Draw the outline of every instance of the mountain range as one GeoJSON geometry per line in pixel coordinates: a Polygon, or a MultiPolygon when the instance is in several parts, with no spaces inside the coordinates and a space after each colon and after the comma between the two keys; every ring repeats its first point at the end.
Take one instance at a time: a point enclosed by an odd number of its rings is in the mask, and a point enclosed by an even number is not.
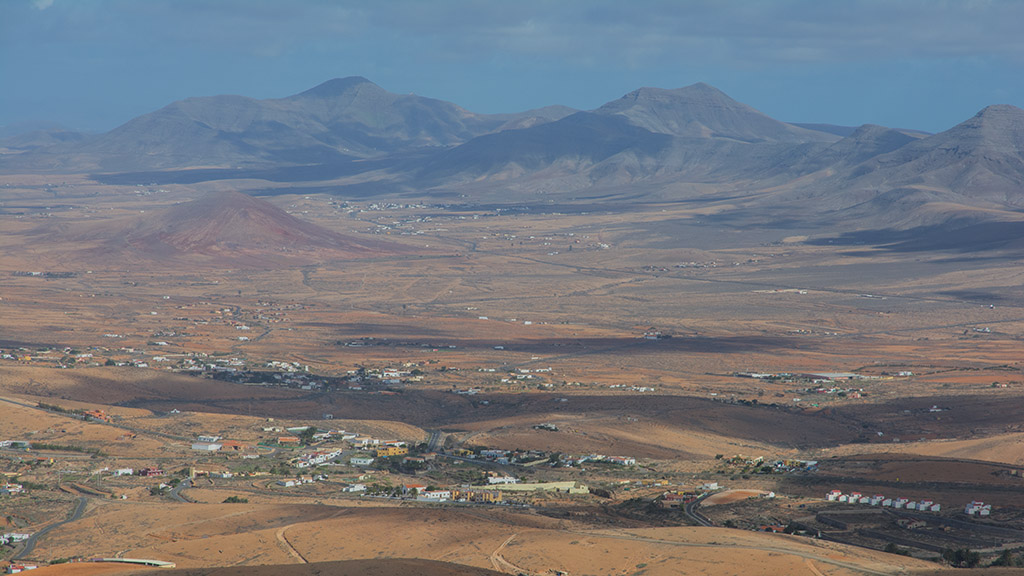
{"type": "Polygon", "coordinates": [[[797,125],[778,121],[702,82],[679,89],[641,88],[588,112],[555,106],[514,114],[476,114],[448,102],[412,95],[395,95],[361,77],[331,80],[297,95],[264,101],[240,96],[191,97],[134,119],[107,133],[95,136],[57,135],[4,141],[0,172],[87,172],[104,182],[193,182],[203,179],[255,178],[272,181],[330,180],[337,195],[386,181],[388,191],[501,199],[506,202],[586,198],[663,201],[691,200],[697,189],[704,201],[728,197],[730,213],[748,219],[796,213],[805,220],[903,229],[946,222],[1011,221],[1024,220],[1024,111],[1012,105],[993,105],[939,135],[870,125],[853,128],[816,124],[797,125]]]}

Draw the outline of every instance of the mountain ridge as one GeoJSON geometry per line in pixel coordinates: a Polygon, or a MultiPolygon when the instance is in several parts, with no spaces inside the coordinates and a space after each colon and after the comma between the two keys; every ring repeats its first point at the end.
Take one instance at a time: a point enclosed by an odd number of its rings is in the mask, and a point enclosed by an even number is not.
{"type": "Polygon", "coordinates": [[[331,181],[333,194],[398,192],[516,202],[526,198],[569,199],[583,192],[660,201],[698,200],[687,191],[717,188],[731,199],[727,207],[715,209],[719,219],[751,223],[799,216],[807,221],[838,223],[842,227],[931,225],[983,218],[1015,218],[1024,207],[1024,110],[1008,104],[992,105],[948,130],[935,134],[870,125],[853,128],[819,124],[805,127],[778,121],[702,82],[675,89],[641,87],[587,112],[554,106],[515,114],[475,114],[451,102],[388,92],[364,77],[336,78],[285,98],[257,100],[238,95],[186,99],[134,119],[107,133],[35,149],[16,149],[0,158],[5,173],[40,165],[53,172],[89,169],[99,181],[196,183],[208,179],[262,179],[280,182],[331,181]]]}

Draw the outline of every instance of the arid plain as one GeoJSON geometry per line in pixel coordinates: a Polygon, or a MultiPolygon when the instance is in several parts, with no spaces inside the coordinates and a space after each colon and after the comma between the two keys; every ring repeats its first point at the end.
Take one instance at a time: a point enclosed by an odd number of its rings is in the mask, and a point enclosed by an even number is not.
{"type": "MultiPolygon", "coordinates": [[[[0,438],[37,445],[4,448],[0,465],[27,493],[2,497],[4,532],[37,533],[52,525],[21,562],[102,557],[149,558],[172,562],[185,574],[234,574],[216,567],[278,565],[277,574],[336,561],[378,560],[347,568],[362,573],[408,573],[409,565],[383,559],[421,559],[421,573],[632,574],[930,574],[946,569],[932,561],[944,547],[980,549],[989,559],[1024,545],[1024,376],[1020,362],[1024,319],[1020,253],[909,250],[808,238],[790,226],[745,228],[717,220],[715,203],[528,203],[517,208],[408,195],[341,201],[316,187],[268,188],[265,182],[109,185],[81,176],[4,176],[0,220],[0,349],[0,438]],[[502,504],[369,496],[344,490],[351,485],[445,489],[485,481],[488,473],[534,482],[569,482],[588,487],[583,493],[505,492],[502,504]],[[823,501],[832,489],[938,501],[943,511],[916,528],[871,506],[858,518],[859,507],[823,501]],[[374,450],[341,439],[341,430],[412,446],[415,459],[385,456],[361,468],[348,459],[374,450]],[[693,514],[669,501],[723,488],[743,490],[693,514]],[[335,449],[345,457],[314,472],[289,467],[304,451],[335,449]],[[286,428],[330,431],[307,448],[280,443],[286,428]],[[482,458],[479,450],[543,454],[541,466],[482,458]],[[232,440],[239,448],[206,454],[191,447],[201,435],[232,440]],[[170,253],[160,243],[207,234],[210,244],[170,253]],[[989,519],[967,518],[961,510],[974,499],[994,505],[989,519]],[[119,468],[166,470],[165,478],[110,475],[119,468]],[[573,459],[596,454],[631,459],[627,465],[573,459]],[[292,488],[277,482],[319,472],[324,477],[292,488]],[[153,213],[189,215],[179,221],[146,220],[153,213]],[[336,235],[326,244],[307,223],[336,235]],[[797,534],[764,533],[775,525],[797,534]]],[[[53,566],[38,573],[103,573],[151,569],[81,563],[53,566]]]]}

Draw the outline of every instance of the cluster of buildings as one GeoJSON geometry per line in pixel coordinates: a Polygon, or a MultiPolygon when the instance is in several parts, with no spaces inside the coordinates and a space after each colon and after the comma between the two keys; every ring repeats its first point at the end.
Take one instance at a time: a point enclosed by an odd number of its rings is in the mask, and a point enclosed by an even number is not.
{"type": "MultiPolygon", "coordinates": [[[[482,449],[476,452],[464,449],[457,449],[450,454],[459,458],[478,459],[502,465],[518,464],[524,466],[531,466],[550,461],[551,454],[541,451],[534,450],[526,451],[513,451],[498,449],[482,449]]],[[[608,456],[597,454],[590,454],[581,456],[561,455],[558,464],[568,467],[579,466],[586,462],[601,462],[624,466],[629,466],[637,464],[635,458],[623,456],[608,456]]],[[[534,429],[558,430],[557,426],[550,424],[535,425],[534,429]]]]}
{"type": "Polygon", "coordinates": [[[788,459],[783,459],[766,462],[763,457],[751,459],[746,459],[738,454],[725,462],[733,465],[737,465],[758,467],[762,470],[766,470],[765,467],[773,473],[785,473],[799,471],[805,471],[812,472],[817,470],[818,465],[818,461],[814,460],[788,459]]]}
{"type": "Polygon", "coordinates": [[[210,435],[200,435],[195,442],[191,445],[191,449],[195,451],[206,452],[217,452],[221,450],[231,450],[238,451],[250,448],[250,447],[240,442],[231,440],[222,440],[220,436],[210,435]]]}
{"type": "Polygon", "coordinates": [[[284,487],[292,487],[304,484],[309,484],[327,479],[327,475],[303,475],[296,478],[289,478],[276,481],[278,485],[284,487]]]}
{"type": "Polygon", "coordinates": [[[306,468],[321,465],[340,457],[343,451],[339,449],[328,451],[317,451],[301,455],[293,461],[293,465],[298,468],[306,468]]]}
{"type": "Polygon", "coordinates": [[[982,516],[990,516],[992,507],[991,504],[985,504],[980,501],[973,501],[966,505],[964,510],[965,514],[975,516],[973,515],[982,516]]]}
{"type": "Polygon", "coordinates": [[[22,572],[38,568],[38,565],[34,564],[19,564],[15,563],[17,564],[12,564],[5,568],[5,573],[10,574],[22,573],[22,572]]]}
{"type": "Polygon", "coordinates": [[[0,545],[15,544],[26,540],[32,535],[27,533],[20,533],[11,532],[7,533],[0,534],[0,545]]]}
{"type": "Polygon", "coordinates": [[[883,495],[865,496],[858,492],[852,492],[849,494],[843,494],[841,490],[832,490],[826,496],[826,501],[854,504],[864,504],[875,506],[890,507],[896,509],[916,510],[930,512],[941,512],[941,505],[929,499],[923,499],[919,501],[912,501],[906,498],[887,498],[883,495]]]}
{"type": "Polygon", "coordinates": [[[502,492],[498,490],[467,486],[429,490],[425,485],[412,483],[403,485],[403,495],[414,495],[417,500],[431,502],[442,502],[453,501],[458,502],[501,503],[503,499],[502,492]]]}
{"type": "Polygon", "coordinates": [[[0,448],[23,449],[28,450],[31,446],[30,442],[26,441],[12,440],[0,440],[0,448]]]}
{"type": "Polygon", "coordinates": [[[10,483],[6,483],[0,486],[0,496],[23,494],[24,490],[23,485],[10,483]]]}
{"type": "Polygon", "coordinates": [[[567,466],[579,466],[586,462],[601,462],[624,466],[629,466],[637,464],[635,458],[630,457],[612,456],[608,456],[596,454],[581,456],[563,456],[560,461],[567,466]]]}

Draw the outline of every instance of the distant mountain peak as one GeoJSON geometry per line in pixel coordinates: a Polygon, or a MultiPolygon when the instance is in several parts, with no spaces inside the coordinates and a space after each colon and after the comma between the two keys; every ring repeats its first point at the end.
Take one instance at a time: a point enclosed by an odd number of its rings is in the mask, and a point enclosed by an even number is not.
{"type": "Polygon", "coordinates": [[[645,87],[633,91],[598,108],[595,113],[605,115],[616,115],[625,117],[632,124],[653,132],[685,137],[710,138],[747,142],[778,141],[790,142],[831,141],[837,139],[829,135],[800,128],[774,120],[751,107],[736,101],[723,92],[708,84],[701,82],[677,89],[668,89],[645,87]]]}
{"type": "Polygon", "coordinates": [[[364,77],[358,76],[350,76],[348,77],[331,79],[320,84],[297,95],[300,97],[309,97],[326,98],[335,97],[346,93],[355,88],[366,85],[379,89],[381,88],[364,77]]]}
{"type": "Polygon", "coordinates": [[[720,90],[706,83],[700,82],[685,87],[674,89],[668,89],[653,87],[642,87],[623,96],[620,100],[635,101],[656,101],[679,100],[713,99],[739,106],[746,106],[734,100],[720,90]]]}
{"type": "Polygon", "coordinates": [[[1024,110],[1016,106],[1008,104],[996,104],[987,106],[977,113],[977,117],[983,117],[997,115],[1024,115],[1024,110]]]}
{"type": "Polygon", "coordinates": [[[943,133],[939,134],[928,140],[944,142],[947,146],[956,141],[956,146],[964,150],[985,150],[992,153],[1003,154],[1019,154],[1024,152],[1024,110],[1012,105],[1000,104],[985,107],[974,116],[943,133]]]}

